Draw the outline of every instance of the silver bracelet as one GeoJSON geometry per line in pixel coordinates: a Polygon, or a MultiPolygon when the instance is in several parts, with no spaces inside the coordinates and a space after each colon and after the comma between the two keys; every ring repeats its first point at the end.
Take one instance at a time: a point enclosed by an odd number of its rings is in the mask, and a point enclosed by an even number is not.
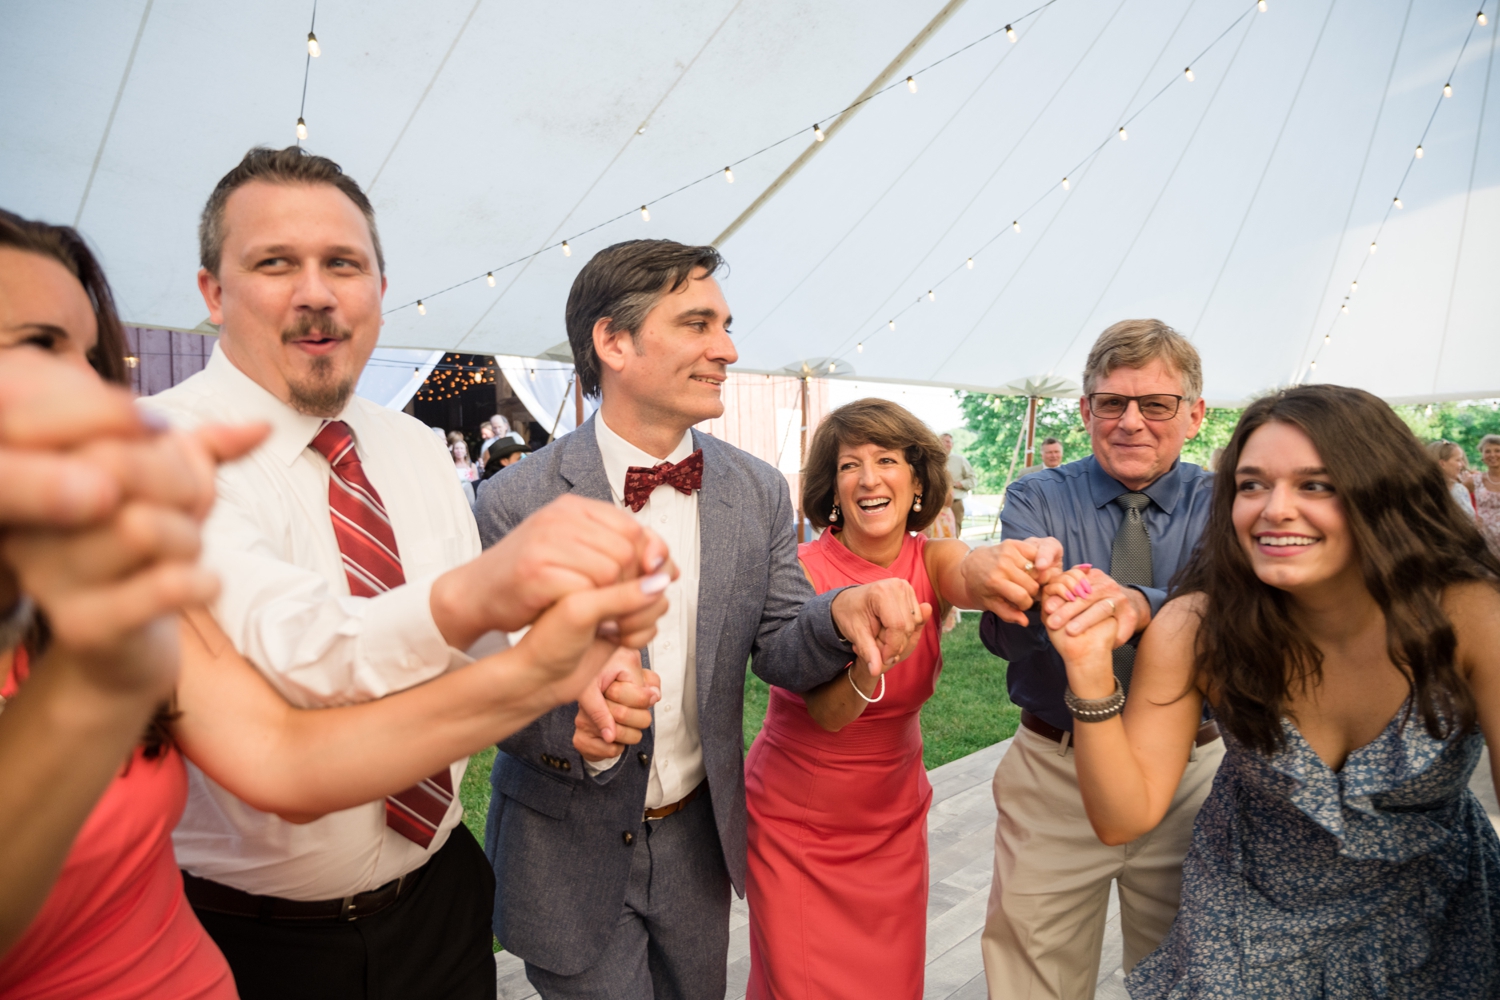
{"type": "Polygon", "coordinates": [[[21,595],[14,606],[0,621],[0,652],[8,652],[21,644],[32,625],[35,617],[35,605],[27,595],[21,595]]]}
{"type": "Polygon", "coordinates": [[[1083,699],[1076,696],[1069,687],[1065,689],[1064,696],[1065,705],[1073,717],[1079,721],[1092,722],[1104,721],[1121,713],[1125,705],[1126,696],[1118,678],[1116,676],[1114,693],[1104,699],[1083,699]]]}
{"type": "Polygon", "coordinates": [[[846,675],[855,691],[866,703],[873,704],[882,700],[885,695],[885,682],[886,676],[884,672],[880,676],[880,692],[876,697],[872,698],[865,695],[858,687],[852,677],[852,664],[846,668],[846,675]]]}

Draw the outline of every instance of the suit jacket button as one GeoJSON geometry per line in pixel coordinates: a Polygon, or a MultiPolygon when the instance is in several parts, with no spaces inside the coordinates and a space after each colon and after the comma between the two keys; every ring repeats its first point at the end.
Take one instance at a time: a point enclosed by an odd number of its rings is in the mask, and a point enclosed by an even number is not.
{"type": "Polygon", "coordinates": [[[643,752],[637,754],[642,767],[649,766],[650,758],[649,754],[643,752]]]}
{"type": "Polygon", "coordinates": [[[560,759],[560,765],[563,771],[571,771],[571,762],[566,759],[560,759]]]}
{"type": "Polygon", "coordinates": [[[623,834],[623,841],[626,846],[632,845],[634,841],[634,834],[630,831],[625,831],[623,834]]]}

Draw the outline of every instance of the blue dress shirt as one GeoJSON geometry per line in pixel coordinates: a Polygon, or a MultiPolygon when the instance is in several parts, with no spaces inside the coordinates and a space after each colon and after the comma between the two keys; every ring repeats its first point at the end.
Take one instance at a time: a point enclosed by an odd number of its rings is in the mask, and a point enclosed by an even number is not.
{"type": "MultiPolygon", "coordinates": [[[[1125,513],[1113,500],[1130,490],[1109,475],[1092,455],[1084,459],[1022,477],[1008,487],[1002,515],[1002,538],[1022,540],[1032,537],[1054,537],[1063,544],[1065,568],[1087,562],[1108,573],[1114,537],[1125,513]]],[[[1154,616],[1166,601],[1170,579],[1190,559],[1208,519],[1213,479],[1211,473],[1195,465],[1180,461],[1143,491],[1152,501],[1143,512],[1152,550],[1153,587],[1136,587],[1147,598],[1154,616]]],[[[1067,678],[1064,663],[1048,639],[1037,608],[1032,607],[1025,627],[1003,622],[990,611],[981,616],[980,639],[991,652],[1009,661],[1008,688],[1012,701],[1057,728],[1072,731],[1073,721],[1062,700],[1067,678]]]]}

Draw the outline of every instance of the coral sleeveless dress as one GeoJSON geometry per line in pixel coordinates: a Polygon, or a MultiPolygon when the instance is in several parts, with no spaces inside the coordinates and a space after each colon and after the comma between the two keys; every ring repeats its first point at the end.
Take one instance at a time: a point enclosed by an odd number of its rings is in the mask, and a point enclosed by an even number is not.
{"type": "MultiPolygon", "coordinates": [[[[0,996],[8,1000],[57,1000],[82,997],[105,1000],[235,1000],[237,993],[229,967],[186,901],[170,835],[182,813],[188,790],[184,762],[175,748],[148,760],[138,748],[104,793],[81,828],[57,880],[33,923],[0,961],[0,996]]],[[[3,693],[9,698],[27,672],[21,651],[3,693]]]]}
{"type": "MultiPolygon", "coordinates": [[[[922,997],[929,872],[925,821],[933,793],[923,765],[920,708],[933,694],[941,663],[939,631],[930,621],[913,655],[887,672],[885,697],[838,733],[826,732],[811,718],[800,695],[773,687],[765,722],[747,758],[748,860],[751,960],[747,1000],[910,1000],[922,997]]],[[[924,565],[924,537],[906,535],[899,558],[887,569],[860,559],[826,532],[817,541],[800,546],[799,555],[818,592],[890,578],[906,578],[936,613],[939,602],[924,565]]]]}

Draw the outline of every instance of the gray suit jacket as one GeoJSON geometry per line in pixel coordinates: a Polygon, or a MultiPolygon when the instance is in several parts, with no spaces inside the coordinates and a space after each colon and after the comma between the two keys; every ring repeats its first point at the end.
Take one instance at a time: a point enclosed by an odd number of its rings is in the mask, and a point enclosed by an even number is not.
{"type": "MultiPolygon", "coordinates": [[[[830,615],[834,591],[816,596],[797,563],[792,505],[785,480],[771,465],[696,430],[693,443],[704,451],[704,475],[699,501],[701,551],[696,659],[700,735],[720,845],[731,882],[742,895],[746,866],[746,818],[742,740],[744,675],[747,663],[768,683],[803,692],[835,677],[851,658],[850,647],[839,639],[830,615]]],[[[572,743],[576,704],[555,709],[500,744],[491,778],[493,793],[484,841],[496,875],[494,932],[504,946],[525,960],[562,975],[574,975],[593,964],[619,919],[632,857],[630,842],[642,820],[654,734],[650,731],[609,770],[591,779],[572,743]]],[[[565,492],[610,502],[611,495],[591,419],[577,430],[483,483],[475,509],[483,544],[492,545],[527,516],[565,492]]]]}

